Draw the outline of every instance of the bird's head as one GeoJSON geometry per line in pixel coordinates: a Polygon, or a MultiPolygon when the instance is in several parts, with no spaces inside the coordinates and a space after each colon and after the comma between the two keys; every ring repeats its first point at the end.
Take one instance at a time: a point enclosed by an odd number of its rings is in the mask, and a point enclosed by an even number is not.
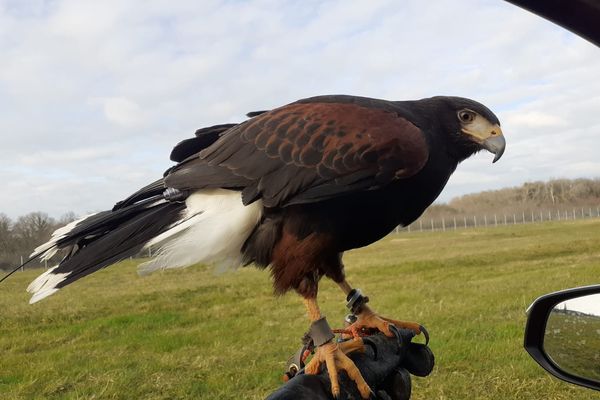
{"type": "Polygon", "coordinates": [[[484,149],[494,154],[493,162],[499,161],[504,152],[506,143],[498,119],[494,113],[482,104],[466,98],[456,97],[440,97],[430,99],[437,103],[438,107],[443,108],[443,122],[446,133],[450,135],[450,140],[456,156],[461,160],[479,151],[484,149]]]}

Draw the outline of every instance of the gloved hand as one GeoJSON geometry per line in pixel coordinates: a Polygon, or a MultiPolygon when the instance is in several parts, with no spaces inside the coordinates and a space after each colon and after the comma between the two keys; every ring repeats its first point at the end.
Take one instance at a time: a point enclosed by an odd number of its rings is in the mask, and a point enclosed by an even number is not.
{"type": "MultiPolygon", "coordinates": [[[[429,347],[419,343],[411,343],[414,334],[412,330],[399,329],[397,337],[387,337],[380,333],[364,338],[365,344],[365,353],[355,352],[349,354],[366,381],[379,399],[408,400],[411,394],[411,379],[410,374],[423,377],[429,375],[434,365],[434,357],[429,347]]],[[[333,399],[330,390],[330,381],[327,373],[324,369],[319,375],[304,375],[301,371],[266,399],[271,400],[304,400],[313,399],[318,400],[333,399]]],[[[340,373],[340,381],[341,393],[339,399],[360,400],[361,396],[355,385],[344,373],[340,373]]]]}

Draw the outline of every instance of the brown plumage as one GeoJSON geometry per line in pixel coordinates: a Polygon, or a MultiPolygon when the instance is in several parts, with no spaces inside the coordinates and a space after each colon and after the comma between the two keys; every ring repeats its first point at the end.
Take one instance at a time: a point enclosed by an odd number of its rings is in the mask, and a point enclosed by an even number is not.
{"type": "Polygon", "coordinates": [[[237,188],[243,185],[243,203],[248,204],[260,198],[266,207],[274,207],[318,201],[352,192],[384,186],[394,179],[410,176],[418,171],[427,160],[428,151],[424,136],[419,129],[405,118],[385,110],[344,103],[295,103],[260,115],[231,129],[211,146],[200,152],[196,158],[189,159],[170,171],[165,180],[167,187],[188,188],[222,187],[237,188]],[[209,173],[212,179],[206,179],[209,173]]]}
{"type": "MultiPolygon", "coordinates": [[[[171,169],[165,177],[166,186],[189,191],[213,187],[241,190],[244,205],[260,199],[264,207],[263,218],[242,248],[245,262],[271,267],[277,294],[293,288],[304,295],[316,293],[317,282],[324,273],[341,282],[344,278],[341,254],[345,250],[366,245],[380,238],[399,224],[409,224],[434,200],[460,160],[481,148],[469,140],[459,144],[457,157],[440,150],[453,138],[445,132],[437,133],[440,122],[434,113],[447,113],[448,104],[456,98],[437,98],[416,102],[393,102],[348,96],[324,96],[303,100],[269,111],[256,113],[254,118],[228,129],[213,144],[171,169]],[[435,157],[429,168],[422,171],[430,159],[431,146],[435,157]],[[420,173],[420,179],[410,179],[420,173]]],[[[495,116],[480,105],[465,99],[457,99],[458,107],[476,105],[496,123],[495,116]]],[[[451,115],[452,124],[458,126],[455,110],[451,115]]]]}

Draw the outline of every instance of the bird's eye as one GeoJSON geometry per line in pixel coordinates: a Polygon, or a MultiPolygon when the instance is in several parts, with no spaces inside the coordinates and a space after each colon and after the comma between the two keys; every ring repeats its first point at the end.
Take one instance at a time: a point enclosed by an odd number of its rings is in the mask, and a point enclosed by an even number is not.
{"type": "Polygon", "coordinates": [[[458,117],[461,122],[467,122],[465,123],[472,122],[475,118],[475,113],[469,110],[462,110],[458,112],[458,117]]]}

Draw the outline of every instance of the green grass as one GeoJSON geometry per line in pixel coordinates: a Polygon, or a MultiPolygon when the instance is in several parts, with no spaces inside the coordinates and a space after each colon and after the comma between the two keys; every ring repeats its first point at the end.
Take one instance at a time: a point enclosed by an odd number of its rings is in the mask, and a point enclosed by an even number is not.
{"type": "MultiPolygon", "coordinates": [[[[273,298],[268,273],[251,268],[217,275],[204,266],[160,273],[144,278],[137,277],[134,260],[99,272],[30,307],[24,288],[40,271],[18,273],[0,286],[0,399],[225,399],[262,398],[279,386],[285,360],[292,354],[308,324],[301,301],[294,294],[273,298]]],[[[526,308],[533,299],[546,292],[596,282],[600,265],[600,220],[576,221],[442,232],[393,235],[367,248],[347,253],[345,257],[348,280],[370,296],[372,306],[386,316],[421,321],[429,330],[437,363],[434,372],[427,378],[413,378],[413,399],[593,399],[598,395],[549,377],[521,348],[526,308]]],[[[322,309],[336,326],[345,315],[343,295],[332,282],[322,281],[319,298],[322,309]]]]}
{"type": "Polygon", "coordinates": [[[561,310],[554,310],[549,316],[544,339],[543,348],[554,362],[562,369],[576,376],[588,378],[600,382],[600,370],[599,366],[600,352],[600,317],[587,314],[566,314],[561,310]]]}

